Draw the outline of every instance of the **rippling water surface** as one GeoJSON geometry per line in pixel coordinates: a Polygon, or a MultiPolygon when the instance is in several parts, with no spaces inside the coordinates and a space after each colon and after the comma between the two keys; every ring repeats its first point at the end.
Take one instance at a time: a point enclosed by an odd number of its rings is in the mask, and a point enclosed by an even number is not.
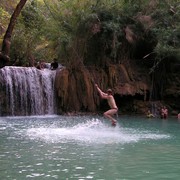
{"type": "Polygon", "coordinates": [[[117,127],[111,127],[109,122],[101,117],[97,116],[77,116],[73,117],[69,116],[31,116],[27,117],[0,117],[0,179],[4,180],[45,179],[58,179],[63,180],[76,179],[80,180],[87,179],[105,180],[130,179],[144,180],[167,179],[180,179],[180,162],[179,158],[180,148],[180,123],[177,119],[173,118],[167,120],[153,119],[148,119],[141,117],[133,117],[127,116],[119,117],[117,127]]]}

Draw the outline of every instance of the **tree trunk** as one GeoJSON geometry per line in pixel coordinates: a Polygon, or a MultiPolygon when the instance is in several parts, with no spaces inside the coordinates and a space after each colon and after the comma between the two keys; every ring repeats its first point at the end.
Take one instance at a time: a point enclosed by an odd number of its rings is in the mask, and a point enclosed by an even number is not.
{"type": "Polygon", "coordinates": [[[12,33],[13,30],[16,23],[17,18],[19,15],[21,11],[27,0],[20,0],[20,1],[16,7],[15,11],[14,12],[11,17],[10,22],[7,29],[5,34],[4,37],[2,45],[2,49],[0,53],[0,68],[4,67],[10,60],[9,56],[10,52],[11,39],[12,33]]]}

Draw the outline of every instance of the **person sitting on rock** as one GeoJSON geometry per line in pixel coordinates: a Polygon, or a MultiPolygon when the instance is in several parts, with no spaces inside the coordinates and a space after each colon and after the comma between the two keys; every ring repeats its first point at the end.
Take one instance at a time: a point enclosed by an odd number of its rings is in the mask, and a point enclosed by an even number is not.
{"type": "Polygon", "coordinates": [[[151,118],[155,117],[151,112],[149,109],[146,116],[149,118],[151,118]]]}
{"type": "Polygon", "coordinates": [[[54,60],[51,64],[51,70],[56,70],[58,67],[58,63],[56,59],[54,59],[54,60]]]}

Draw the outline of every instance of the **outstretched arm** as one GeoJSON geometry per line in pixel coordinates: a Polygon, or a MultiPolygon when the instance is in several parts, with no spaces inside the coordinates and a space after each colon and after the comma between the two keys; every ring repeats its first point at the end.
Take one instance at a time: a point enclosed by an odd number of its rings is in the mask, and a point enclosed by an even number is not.
{"type": "Polygon", "coordinates": [[[105,98],[106,99],[108,95],[108,94],[105,93],[99,88],[97,84],[95,84],[96,87],[101,97],[101,98],[105,98]]]}

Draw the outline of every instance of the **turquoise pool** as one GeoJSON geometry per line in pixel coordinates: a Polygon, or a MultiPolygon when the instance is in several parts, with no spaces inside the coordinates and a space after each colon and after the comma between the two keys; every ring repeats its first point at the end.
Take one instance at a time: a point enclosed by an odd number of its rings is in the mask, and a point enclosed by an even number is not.
{"type": "Polygon", "coordinates": [[[52,179],[66,180],[75,179],[82,180],[86,179],[105,180],[146,180],[167,179],[180,180],[180,122],[175,118],[169,118],[168,120],[154,119],[147,119],[143,117],[125,116],[118,117],[118,123],[117,127],[111,127],[109,121],[100,116],[27,116],[25,117],[0,117],[0,179],[5,180],[15,180],[34,179],[38,180],[45,179],[51,180],[52,179]]]}

